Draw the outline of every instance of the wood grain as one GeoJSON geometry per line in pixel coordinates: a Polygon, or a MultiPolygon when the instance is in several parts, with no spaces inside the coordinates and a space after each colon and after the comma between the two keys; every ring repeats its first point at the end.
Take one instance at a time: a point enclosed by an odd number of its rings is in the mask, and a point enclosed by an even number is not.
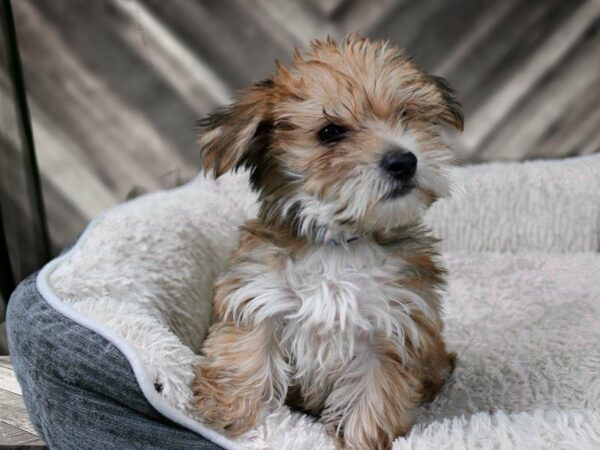
{"type": "Polygon", "coordinates": [[[17,449],[22,450],[47,448],[44,443],[40,438],[17,427],[7,424],[0,420],[0,448],[7,449],[17,449]]]}
{"type": "Polygon", "coordinates": [[[21,396],[22,392],[20,386],[17,381],[12,367],[7,367],[4,365],[0,367],[0,388],[7,392],[9,392],[21,396]]]}
{"type": "Polygon", "coordinates": [[[37,435],[37,433],[30,421],[21,394],[21,390],[18,384],[8,356],[0,356],[0,448],[15,448],[26,449],[30,448],[35,449],[46,448],[45,444],[37,435]]]}
{"type": "Polygon", "coordinates": [[[600,150],[599,83],[597,72],[600,44],[597,36],[600,4],[597,0],[457,0],[442,2],[435,0],[345,0],[272,2],[268,0],[223,0],[207,2],[144,0],[101,0],[90,2],[20,0],[14,5],[49,216],[49,224],[54,250],[74,238],[90,218],[104,207],[124,200],[134,185],[150,191],[158,189],[165,174],[179,172],[183,181],[192,178],[199,168],[199,155],[194,143],[194,122],[218,105],[225,103],[234,91],[271,71],[275,57],[288,62],[294,45],[305,45],[311,38],[331,35],[338,38],[353,30],[403,46],[423,68],[447,77],[464,105],[466,120],[465,134],[454,145],[460,160],[467,162],[559,157],[590,153],[600,150]]]}

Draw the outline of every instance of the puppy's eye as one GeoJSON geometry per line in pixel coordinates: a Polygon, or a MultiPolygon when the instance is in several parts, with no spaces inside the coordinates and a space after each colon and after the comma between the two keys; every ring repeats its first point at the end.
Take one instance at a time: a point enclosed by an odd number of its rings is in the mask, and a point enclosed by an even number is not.
{"type": "Polygon", "coordinates": [[[398,111],[399,115],[401,119],[407,119],[409,116],[409,114],[407,110],[406,109],[402,109],[398,111]]]}
{"type": "Polygon", "coordinates": [[[341,141],[346,135],[349,130],[345,127],[333,124],[329,124],[320,130],[318,134],[318,137],[321,142],[325,144],[329,144],[341,141]]]}

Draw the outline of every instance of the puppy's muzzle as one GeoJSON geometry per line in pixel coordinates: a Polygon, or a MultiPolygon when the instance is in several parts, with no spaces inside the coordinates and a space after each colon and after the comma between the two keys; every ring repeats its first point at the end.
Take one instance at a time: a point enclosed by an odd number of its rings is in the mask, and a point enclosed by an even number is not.
{"type": "Polygon", "coordinates": [[[411,152],[401,148],[396,148],[398,149],[391,150],[385,153],[380,163],[382,169],[396,180],[403,182],[407,182],[415,175],[417,167],[417,157],[411,152]]]}

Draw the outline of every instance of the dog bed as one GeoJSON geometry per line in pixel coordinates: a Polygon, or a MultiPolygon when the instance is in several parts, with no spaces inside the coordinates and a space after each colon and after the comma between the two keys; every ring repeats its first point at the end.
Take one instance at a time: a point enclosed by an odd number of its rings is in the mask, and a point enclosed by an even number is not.
{"type": "MultiPolygon", "coordinates": [[[[119,448],[333,449],[334,445],[315,420],[284,407],[263,417],[254,429],[233,442],[202,425],[192,408],[190,385],[199,347],[209,327],[212,285],[237,243],[237,227],[255,212],[255,197],[248,189],[245,173],[209,180],[201,176],[182,188],[144,196],[108,210],[93,220],[73,247],[21,284],[8,303],[8,329],[11,354],[33,424],[52,449],[119,448]]],[[[592,156],[560,161],[493,164],[453,169],[455,193],[451,199],[440,201],[429,210],[426,220],[443,242],[440,247],[451,276],[445,301],[446,340],[459,357],[455,373],[438,398],[424,410],[408,437],[396,439],[393,449],[494,448],[600,448],[600,258],[598,251],[600,223],[600,156],[592,156]]]]}

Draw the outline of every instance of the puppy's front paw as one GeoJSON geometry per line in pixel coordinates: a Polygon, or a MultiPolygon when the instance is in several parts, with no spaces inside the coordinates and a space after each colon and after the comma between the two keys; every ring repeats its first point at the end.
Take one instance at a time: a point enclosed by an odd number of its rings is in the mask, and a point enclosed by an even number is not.
{"type": "MultiPolygon", "coordinates": [[[[330,432],[330,435],[334,438],[336,450],[391,450],[394,439],[387,430],[380,428],[366,429],[361,426],[344,436],[340,436],[339,434],[330,432]]],[[[400,432],[397,436],[404,436],[411,427],[407,427],[407,429],[400,432]]]]}
{"type": "MultiPolygon", "coordinates": [[[[394,439],[400,436],[404,436],[410,431],[416,416],[414,409],[404,410],[397,405],[383,401],[374,404],[381,408],[376,410],[360,407],[354,408],[344,420],[342,425],[334,422],[326,425],[327,432],[334,438],[337,450],[391,450],[394,439]]],[[[415,404],[411,399],[410,405],[415,404]]]]}
{"type": "Polygon", "coordinates": [[[211,367],[210,363],[204,360],[196,368],[196,377],[192,385],[194,397],[193,401],[199,413],[209,427],[220,430],[231,436],[238,436],[251,429],[256,422],[262,407],[260,399],[255,398],[236,388],[234,378],[224,369],[211,367]]]}

